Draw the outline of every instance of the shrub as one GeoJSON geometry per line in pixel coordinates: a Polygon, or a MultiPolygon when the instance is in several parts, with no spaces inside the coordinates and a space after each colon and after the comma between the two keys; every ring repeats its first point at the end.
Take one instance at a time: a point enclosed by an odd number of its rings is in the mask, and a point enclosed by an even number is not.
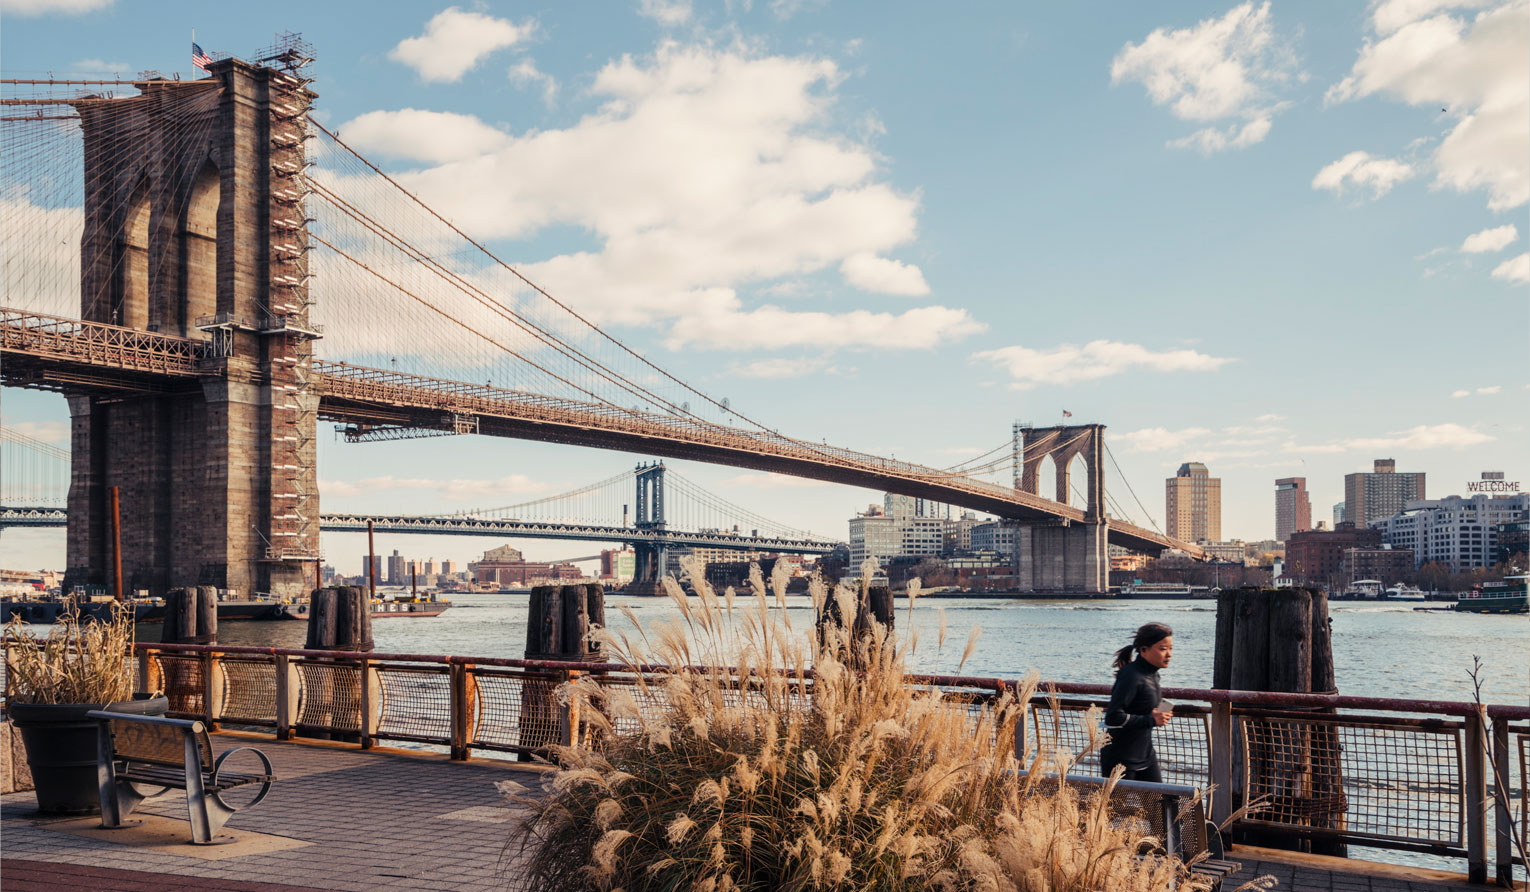
{"type": "Polygon", "coordinates": [[[134,624],[131,611],[120,604],[113,604],[108,618],[83,621],[75,607],[62,613],[43,638],[33,637],[17,615],[6,628],[9,683],[8,698],[13,702],[39,704],[105,704],[131,699],[133,692],[133,666],[130,658],[134,640],[134,624]]]}
{"type": "MultiPolygon", "coordinates": [[[[1108,890],[1115,892],[1202,888],[1175,859],[1137,855],[1147,841],[1139,828],[1117,824],[1101,799],[1082,800],[1056,779],[1069,765],[1067,753],[1015,753],[1014,729],[1025,717],[1036,679],[978,709],[906,683],[904,665],[917,640],[901,641],[880,626],[858,643],[834,626],[814,637],[792,630],[786,610],[770,611],[767,583],[754,571],[751,596],[715,595],[698,572],[690,575],[699,597],[688,599],[672,579],[665,582],[681,619],[645,631],[628,611],[640,640],[669,670],[645,671],[629,636],[603,635],[609,651],[632,672],[631,688],[582,678],[559,690],[597,725],[589,737],[595,746],[558,749],[559,768],[540,796],[514,784],[501,785],[525,815],[517,829],[528,892],[575,890],[815,890],[819,889],[1108,890]]],[[[838,598],[841,616],[852,616],[858,593],[813,582],[812,593],[820,615],[827,597],[838,598]]],[[[775,576],[768,586],[784,608],[785,576],[775,576]]]]}

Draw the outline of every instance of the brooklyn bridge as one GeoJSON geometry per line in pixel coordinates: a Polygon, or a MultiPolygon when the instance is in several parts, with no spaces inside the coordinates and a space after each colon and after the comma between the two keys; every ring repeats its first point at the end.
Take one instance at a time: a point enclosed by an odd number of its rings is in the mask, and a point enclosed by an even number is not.
{"type": "Polygon", "coordinates": [[[994,460],[944,470],[789,435],[670,373],[578,311],[578,295],[554,295],[526,277],[316,120],[311,48],[289,34],[248,61],[221,58],[198,80],[8,80],[4,83],[0,204],[6,240],[0,342],[3,385],[60,392],[71,414],[66,555],[70,582],[101,583],[118,557],[134,589],[210,583],[243,591],[301,594],[314,587],[321,528],[315,439],[320,421],[341,425],[349,441],[468,435],[532,440],[754,469],[920,497],[995,515],[1016,525],[1016,570],[1022,586],[1045,591],[1104,591],[1108,544],[1155,553],[1173,547],[1199,557],[1201,549],[1131,521],[1105,485],[1108,454],[1103,424],[1016,429],[994,460]],[[113,499],[133,509],[121,513],[120,545],[108,522],[113,499]],[[1013,473],[1012,486],[980,478],[1001,464],[1013,473]]]}

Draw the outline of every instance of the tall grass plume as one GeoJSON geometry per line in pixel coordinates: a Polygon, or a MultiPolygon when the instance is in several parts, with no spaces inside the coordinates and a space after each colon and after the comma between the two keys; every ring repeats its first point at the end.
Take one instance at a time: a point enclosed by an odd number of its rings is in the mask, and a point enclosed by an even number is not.
{"type": "MultiPolygon", "coordinates": [[[[996,892],[1149,892],[1206,887],[1176,860],[1151,854],[1143,826],[1115,820],[1103,798],[1083,798],[1056,778],[1081,754],[1016,752],[1016,726],[1026,720],[1036,678],[979,705],[910,683],[904,673],[911,646],[878,624],[859,642],[831,623],[827,635],[791,632],[781,610],[771,610],[773,583],[755,571],[732,624],[701,573],[690,573],[695,599],[671,587],[681,617],[639,632],[653,652],[633,653],[631,638],[599,632],[614,660],[628,669],[621,679],[583,676],[560,690],[597,728],[588,738],[600,746],[558,748],[559,768],[540,795],[507,784],[506,794],[526,811],[516,830],[527,892],[701,890],[992,890],[996,892]],[[669,666],[665,671],[643,670],[642,663],[669,666]]],[[[809,589],[820,613],[831,600],[851,607],[858,593],[815,579],[809,589]]]]}

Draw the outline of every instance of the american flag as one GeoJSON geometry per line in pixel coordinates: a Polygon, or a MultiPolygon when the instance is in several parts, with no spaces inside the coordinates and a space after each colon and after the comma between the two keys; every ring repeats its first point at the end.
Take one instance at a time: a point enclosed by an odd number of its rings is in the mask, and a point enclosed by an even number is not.
{"type": "Polygon", "coordinates": [[[1072,413],[1066,410],[1062,410],[1062,414],[1064,418],[1072,417],[1072,413]]]}
{"type": "Polygon", "coordinates": [[[202,49],[197,43],[192,42],[192,60],[194,67],[207,72],[207,66],[213,61],[202,49]]]}

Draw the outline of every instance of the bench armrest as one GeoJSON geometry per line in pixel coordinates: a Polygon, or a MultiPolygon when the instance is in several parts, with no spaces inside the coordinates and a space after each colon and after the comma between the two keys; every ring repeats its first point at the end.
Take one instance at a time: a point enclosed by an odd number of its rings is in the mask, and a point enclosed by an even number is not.
{"type": "Polygon", "coordinates": [[[106,710],[94,710],[87,713],[87,717],[103,721],[121,721],[172,727],[195,733],[202,732],[206,728],[201,721],[177,719],[167,717],[113,712],[106,710]]]}

